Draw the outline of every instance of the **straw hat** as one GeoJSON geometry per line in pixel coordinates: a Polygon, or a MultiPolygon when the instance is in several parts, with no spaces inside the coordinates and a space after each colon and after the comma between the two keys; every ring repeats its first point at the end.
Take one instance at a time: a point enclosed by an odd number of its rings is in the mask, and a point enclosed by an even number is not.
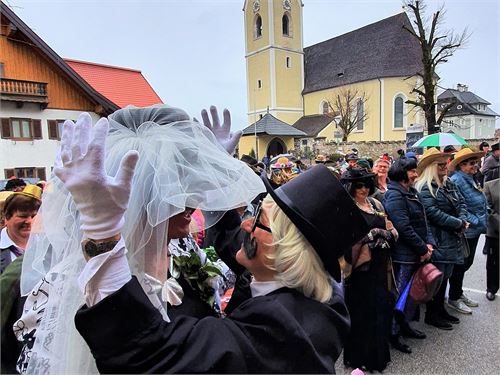
{"type": "Polygon", "coordinates": [[[436,148],[434,147],[430,147],[432,148],[428,148],[420,158],[417,167],[417,174],[421,174],[425,168],[435,162],[436,162],[440,161],[445,162],[448,160],[449,156],[448,154],[441,152],[436,148]]]}
{"type": "Polygon", "coordinates": [[[450,171],[451,171],[455,170],[460,163],[468,159],[480,159],[483,155],[484,157],[484,152],[480,151],[479,152],[475,152],[469,148],[463,148],[463,149],[457,152],[454,156],[454,158],[450,163],[448,167],[450,171]]]}

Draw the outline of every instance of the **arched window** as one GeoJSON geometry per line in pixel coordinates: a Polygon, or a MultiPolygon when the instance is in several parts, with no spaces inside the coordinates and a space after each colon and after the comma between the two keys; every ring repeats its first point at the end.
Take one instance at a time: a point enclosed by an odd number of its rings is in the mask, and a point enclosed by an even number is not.
{"type": "Polygon", "coordinates": [[[357,102],[357,109],[356,107],[357,113],[357,130],[360,131],[364,129],[364,104],[362,99],[360,97],[357,102]]]}
{"type": "Polygon", "coordinates": [[[329,106],[328,101],[327,103],[326,101],[322,103],[322,114],[325,114],[329,113],[329,106]]]}
{"type": "Polygon", "coordinates": [[[401,96],[397,96],[394,101],[394,128],[403,128],[404,110],[404,100],[401,96]]]}
{"type": "Polygon", "coordinates": [[[254,38],[258,38],[262,36],[262,19],[260,15],[258,14],[255,15],[254,30],[254,38]]]}
{"type": "Polygon", "coordinates": [[[290,23],[289,16],[285,13],[282,18],[282,32],[284,36],[289,36],[290,34],[290,30],[289,26],[290,23]]]}

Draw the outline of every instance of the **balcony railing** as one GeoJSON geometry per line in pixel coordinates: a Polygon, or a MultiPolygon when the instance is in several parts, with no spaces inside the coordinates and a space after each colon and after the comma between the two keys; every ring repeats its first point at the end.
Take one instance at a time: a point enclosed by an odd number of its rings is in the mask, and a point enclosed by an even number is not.
{"type": "Polygon", "coordinates": [[[1,78],[0,81],[0,92],[3,94],[14,95],[37,96],[43,97],[47,97],[47,83],[20,80],[1,78]]]}

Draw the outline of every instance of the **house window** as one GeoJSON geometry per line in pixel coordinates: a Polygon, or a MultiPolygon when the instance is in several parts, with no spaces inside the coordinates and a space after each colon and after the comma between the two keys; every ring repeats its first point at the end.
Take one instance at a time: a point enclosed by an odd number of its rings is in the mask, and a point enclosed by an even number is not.
{"type": "Polygon", "coordinates": [[[260,15],[258,14],[257,13],[255,17],[254,28],[254,38],[256,39],[261,37],[262,35],[262,19],[260,15]]]}
{"type": "Polygon", "coordinates": [[[257,85],[258,89],[261,89],[262,87],[262,81],[260,80],[258,80],[257,85]]]}
{"type": "Polygon", "coordinates": [[[48,131],[49,139],[60,140],[61,138],[63,128],[64,120],[47,120],[48,131]]]}
{"type": "Polygon", "coordinates": [[[286,68],[290,68],[291,66],[291,59],[290,57],[286,57],[286,68]]]}
{"type": "Polygon", "coordinates": [[[326,114],[329,113],[329,106],[328,102],[323,102],[322,105],[322,114],[326,114]]]}
{"type": "Polygon", "coordinates": [[[0,78],[4,78],[4,63],[0,63],[0,78]]]}
{"type": "Polygon", "coordinates": [[[404,99],[400,96],[399,96],[395,98],[394,103],[394,128],[401,129],[403,128],[404,110],[404,99]]]}
{"type": "Polygon", "coordinates": [[[13,177],[24,179],[33,178],[37,178],[41,180],[46,180],[46,175],[44,167],[24,167],[20,168],[5,169],[4,174],[6,179],[13,177]]]}
{"type": "Polygon", "coordinates": [[[362,99],[358,99],[357,104],[357,109],[356,107],[357,115],[357,130],[360,131],[364,130],[364,104],[362,99]]]}
{"type": "Polygon", "coordinates": [[[302,145],[304,146],[307,146],[308,142],[307,139],[303,139],[302,141],[302,145]]]}
{"type": "Polygon", "coordinates": [[[290,34],[290,28],[289,30],[290,23],[289,16],[285,13],[282,18],[282,32],[284,36],[289,36],[290,34]]]}
{"type": "Polygon", "coordinates": [[[259,114],[259,119],[262,119],[263,118],[263,114],[259,114]]]}
{"type": "Polygon", "coordinates": [[[11,139],[17,141],[21,141],[37,139],[42,139],[41,120],[32,119],[14,118],[2,118],[1,120],[2,138],[7,139],[11,139]]]}

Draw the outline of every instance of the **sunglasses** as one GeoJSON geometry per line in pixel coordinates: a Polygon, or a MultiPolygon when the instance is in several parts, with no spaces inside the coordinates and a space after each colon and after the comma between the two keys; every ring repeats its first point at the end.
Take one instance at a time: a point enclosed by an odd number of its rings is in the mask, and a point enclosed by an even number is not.
{"type": "Polygon", "coordinates": [[[468,161],[461,163],[464,165],[471,165],[471,166],[479,164],[478,163],[478,161],[476,160],[471,160],[473,161],[468,161]]]}
{"type": "Polygon", "coordinates": [[[357,189],[365,188],[370,189],[371,185],[372,184],[365,182],[361,182],[361,181],[359,182],[355,182],[354,184],[354,188],[357,189]]]}
{"type": "Polygon", "coordinates": [[[262,210],[262,200],[260,200],[258,205],[256,211],[252,225],[251,233],[253,233],[257,227],[270,233],[272,233],[271,229],[260,222],[260,218],[262,210]]]}
{"type": "Polygon", "coordinates": [[[447,163],[445,162],[443,163],[437,163],[438,167],[442,168],[447,167],[447,163]]]}

